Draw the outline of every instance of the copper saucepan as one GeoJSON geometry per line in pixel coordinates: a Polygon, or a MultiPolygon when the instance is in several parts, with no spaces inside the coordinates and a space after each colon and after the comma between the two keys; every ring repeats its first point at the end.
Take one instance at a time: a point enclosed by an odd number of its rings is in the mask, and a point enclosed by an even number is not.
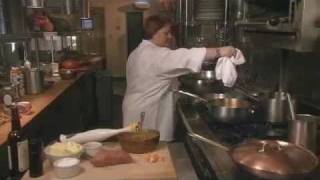
{"type": "Polygon", "coordinates": [[[228,148],[218,143],[194,133],[189,133],[190,136],[194,138],[207,143],[223,149],[229,153],[235,163],[241,168],[248,172],[261,178],[272,179],[285,179],[283,180],[301,179],[305,178],[311,175],[314,170],[315,170],[319,163],[318,158],[310,151],[300,146],[295,145],[287,142],[274,140],[249,140],[239,144],[231,148],[228,148]]]}

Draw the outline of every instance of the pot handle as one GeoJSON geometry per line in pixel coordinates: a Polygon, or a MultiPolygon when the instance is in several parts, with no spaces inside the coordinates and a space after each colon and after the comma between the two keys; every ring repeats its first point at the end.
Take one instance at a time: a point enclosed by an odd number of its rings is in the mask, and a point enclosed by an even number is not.
{"type": "Polygon", "coordinates": [[[252,105],[251,106],[248,110],[249,110],[249,114],[253,115],[254,114],[258,111],[260,107],[259,106],[261,105],[254,104],[252,105]]]}
{"type": "MultiPolygon", "coordinates": [[[[190,125],[186,119],[184,118],[186,117],[182,117],[181,119],[186,128],[187,132],[187,135],[193,138],[198,140],[220,148],[227,152],[231,150],[227,147],[219,143],[202,136],[203,135],[200,135],[194,132],[193,131],[190,125]]],[[[180,108],[179,111],[181,111],[180,108]]]]}
{"type": "Polygon", "coordinates": [[[195,94],[194,94],[180,90],[174,89],[172,91],[176,93],[177,93],[188,96],[201,101],[206,103],[209,101],[205,99],[195,94]]]}
{"type": "Polygon", "coordinates": [[[230,149],[227,147],[219,143],[213,141],[200,135],[195,133],[189,132],[188,134],[189,136],[194,138],[198,140],[209,144],[222,149],[225,151],[229,151],[230,149]]]}
{"type": "Polygon", "coordinates": [[[248,110],[250,115],[254,115],[256,111],[255,108],[249,108],[248,110]]]}
{"type": "MultiPolygon", "coordinates": [[[[263,141],[262,144],[261,149],[258,150],[259,153],[265,152],[266,150],[266,146],[270,145],[270,143],[263,141]]],[[[277,141],[276,145],[277,143],[277,150],[280,151],[282,150],[282,147],[281,146],[277,141]]]]}

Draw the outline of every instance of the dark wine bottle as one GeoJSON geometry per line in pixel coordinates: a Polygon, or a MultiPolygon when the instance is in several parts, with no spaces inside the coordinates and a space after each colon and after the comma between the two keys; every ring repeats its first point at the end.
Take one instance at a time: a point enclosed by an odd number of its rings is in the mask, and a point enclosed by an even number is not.
{"type": "Polygon", "coordinates": [[[21,173],[27,170],[28,168],[29,163],[28,156],[28,142],[27,140],[22,138],[21,135],[21,127],[19,114],[18,109],[16,105],[12,105],[10,106],[11,112],[11,127],[12,125],[11,131],[8,136],[8,153],[9,173],[10,177],[16,178],[20,177],[21,173]]]}
{"type": "Polygon", "coordinates": [[[30,177],[38,177],[43,175],[42,149],[43,148],[42,141],[40,134],[41,133],[35,133],[34,135],[30,137],[28,141],[29,145],[29,173],[30,177]]]}

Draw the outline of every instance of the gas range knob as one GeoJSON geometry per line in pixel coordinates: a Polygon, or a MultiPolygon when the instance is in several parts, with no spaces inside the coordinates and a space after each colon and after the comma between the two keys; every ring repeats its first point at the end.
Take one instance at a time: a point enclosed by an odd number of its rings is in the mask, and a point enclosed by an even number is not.
{"type": "Polygon", "coordinates": [[[272,18],[266,22],[268,23],[268,24],[272,26],[276,26],[279,25],[280,21],[279,18],[272,18]]]}

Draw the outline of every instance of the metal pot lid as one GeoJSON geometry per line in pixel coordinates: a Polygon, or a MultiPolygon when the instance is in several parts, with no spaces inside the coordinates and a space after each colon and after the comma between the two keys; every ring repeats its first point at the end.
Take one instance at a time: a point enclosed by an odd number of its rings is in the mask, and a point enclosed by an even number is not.
{"type": "Polygon", "coordinates": [[[319,163],[317,158],[312,152],[300,147],[283,141],[267,140],[252,140],[240,144],[232,150],[232,157],[235,162],[241,165],[251,169],[264,171],[281,175],[286,175],[308,173],[315,169],[319,163]]]}

